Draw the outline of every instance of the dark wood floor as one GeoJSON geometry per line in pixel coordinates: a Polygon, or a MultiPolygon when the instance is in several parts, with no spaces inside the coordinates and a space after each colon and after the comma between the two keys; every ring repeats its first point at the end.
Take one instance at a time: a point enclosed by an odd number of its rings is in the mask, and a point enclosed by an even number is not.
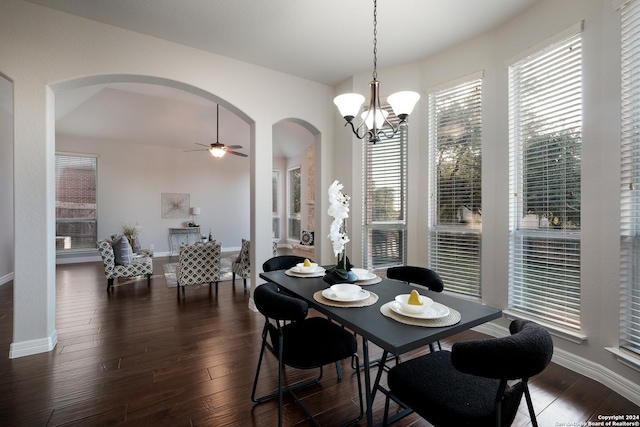
{"type": "MultiPolygon", "coordinates": [[[[248,293],[243,292],[241,283],[221,282],[218,296],[210,295],[208,287],[188,288],[185,302],[177,301],[176,290],[167,288],[162,272],[162,264],[176,259],[155,258],[152,285],[148,288],[144,279],[120,283],[108,294],[101,263],[62,265],[57,267],[56,327],[59,341],[53,352],[8,360],[13,324],[13,283],[0,285],[0,351],[0,416],[0,426],[97,426],[123,424],[139,426],[274,426],[277,420],[276,401],[256,405],[251,402],[250,395],[259,349],[263,317],[248,310],[248,293]]],[[[639,408],[600,384],[552,363],[547,370],[530,382],[540,427],[599,420],[598,415],[640,414],[639,408]]],[[[334,368],[327,369],[320,384],[299,392],[323,426],[332,426],[357,413],[357,391],[354,372],[346,362],[342,367],[344,378],[338,382],[334,368]]],[[[286,425],[308,425],[302,412],[288,398],[284,412],[286,425]]],[[[268,354],[260,390],[266,391],[275,386],[275,360],[268,354]]],[[[430,426],[415,414],[399,422],[397,426],[430,426]]],[[[375,422],[381,421],[384,402],[380,394],[375,401],[375,422]]],[[[524,404],[514,426],[530,425],[524,404]]],[[[447,348],[455,341],[481,336],[469,331],[444,343],[447,348]]],[[[289,370],[287,379],[295,380],[303,375],[289,370]]]]}

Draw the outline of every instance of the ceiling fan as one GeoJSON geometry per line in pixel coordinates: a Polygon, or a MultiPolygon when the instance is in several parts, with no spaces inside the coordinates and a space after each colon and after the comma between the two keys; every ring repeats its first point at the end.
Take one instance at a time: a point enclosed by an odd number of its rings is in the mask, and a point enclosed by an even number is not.
{"type": "Polygon", "coordinates": [[[226,146],[219,142],[218,138],[219,134],[219,104],[217,104],[217,110],[216,133],[216,142],[212,143],[208,146],[204,144],[195,143],[198,145],[205,147],[210,147],[205,150],[201,149],[193,150],[185,150],[185,152],[200,151],[209,151],[213,157],[220,158],[224,156],[227,153],[243,157],[247,157],[247,154],[241,153],[233,150],[244,148],[239,145],[234,145],[226,146]]]}

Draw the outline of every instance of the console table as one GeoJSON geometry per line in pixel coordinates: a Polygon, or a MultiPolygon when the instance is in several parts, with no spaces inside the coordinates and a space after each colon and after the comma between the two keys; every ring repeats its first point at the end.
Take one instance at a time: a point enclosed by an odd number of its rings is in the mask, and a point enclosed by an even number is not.
{"type": "Polygon", "coordinates": [[[170,256],[173,256],[174,250],[174,241],[173,237],[175,236],[186,235],[187,243],[189,243],[189,235],[192,234],[196,235],[195,243],[196,242],[200,241],[201,236],[200,231],[200,227],[182,227],[178,228],[169,228],[169,240],[170,256]]]}

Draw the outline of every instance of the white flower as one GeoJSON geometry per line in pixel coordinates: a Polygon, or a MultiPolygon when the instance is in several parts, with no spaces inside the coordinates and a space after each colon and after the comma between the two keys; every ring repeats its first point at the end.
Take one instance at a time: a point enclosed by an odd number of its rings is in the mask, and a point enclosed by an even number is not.
{"type": "Polygon", "coordinates": [[[344,250],[345,244],[349,242],[349,238],[343,229],[343,221],[349,217],[349,203],[350,197],[341,192],[343,185],[336,180],[331,185],[328,190],[329,200],[330,205],[327,213],[334,218],[330,227],[330,232],[328,236],[332,240],[334,253],[336,257],[344,250]]]}

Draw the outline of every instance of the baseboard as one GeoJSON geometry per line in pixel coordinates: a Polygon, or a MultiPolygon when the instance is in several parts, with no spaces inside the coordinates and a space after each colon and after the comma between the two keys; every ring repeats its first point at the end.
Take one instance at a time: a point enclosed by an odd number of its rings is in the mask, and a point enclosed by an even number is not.
{"type": "Polygon", "coordinates": [[[2,285],[11,281],[14,279],[14,273],[12,272],[8,274],[1,277],[0,278],[0,285],[2,285]]]}
{"type": "Polygon", "coordinates": [[[11,343],[9,357],[11,359],[42,353],[48,352],[54,349],[58,340],[56,331],[55,333],[50,337],[40,339],[11,343]]]}
{"type": "MultiPolygon", "coordinates": [[[[626,398],[636,405],[640,406],[640,385],[631,381],[619,374],[601,365],[562,349],[554,348],[554,352],[552,360],[556,364],[592,379],[604,385],[613,391],[626,398]]],[[[491,322],[473,328],[475,331],[496,337],[501,337],[510,335],[508,329],[491,322]]]]}

